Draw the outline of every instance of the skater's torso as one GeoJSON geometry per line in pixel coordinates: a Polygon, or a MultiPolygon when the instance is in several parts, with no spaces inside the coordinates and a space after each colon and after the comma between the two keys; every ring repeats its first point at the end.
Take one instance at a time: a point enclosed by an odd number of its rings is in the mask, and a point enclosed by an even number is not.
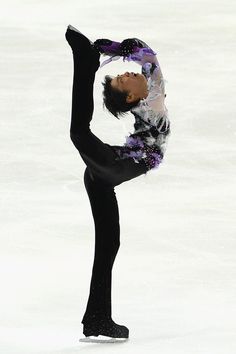
{"type": "Polygon", "coordinates": [[[165,97],[165,81],[162,75],[160,67],[157,61],[153,63],[146,62],[142,66],[142,74],[146,76],[148,87],[148,94],[147,98],[141,100],[138,105],[131,110],[131,112],[134,116],[135,120],[133,133],[126,137],[126,141],[124,145],[121,149],[117,149],[117,152],[121,158],[132,157],[137,162],[143,158],[149,170],[150,169],[157,167],[162,160],[166,149],[168,138],[170,134],[170,123],[168,117],[168,111],[164,103],[165,97]]]}

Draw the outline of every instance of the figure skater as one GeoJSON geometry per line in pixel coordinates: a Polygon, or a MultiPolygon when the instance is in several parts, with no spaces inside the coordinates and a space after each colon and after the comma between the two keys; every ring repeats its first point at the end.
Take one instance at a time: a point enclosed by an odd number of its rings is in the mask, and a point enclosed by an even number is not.
{"type": "Polygon", "coordinates": [[[70,137],[86,166],[84,174],[84,183],[90,202],[95,228],[95,244],[94,259],[89,296],[85,313],[81,322],[83,326],[83,334],[87,337],[103,335],[111,338],[128,339],[130,330],[125,326],[115,323],[112,318],[111,301],[112,267],[120,245],[119,211],[114,187],[124,182],[145,174],[150,170],[158,167],[162,161],[166,147],[167,139],[170,133],[170,123],[168,117],[168,112],[164,103],[165,95],[165,84],[155,52],[144,42],[136,38],[129,38],[120,43],[106,39],[98,39],[93,43],[75,28],[69,24],[65,34],[66,39],[72,49],[74,69],[72,95],[72,103],[70,137]],[[111,114],[118,118],[130,111],[135,117],[134,133],[126,137],[126,141],[123,146],[111,145],[103,142],[91,132],[90,127],[94,109],[93,90],[95,75],[98,68],[121,57],[127,61],[131,60],[141,65],[142,73],[127,72],[113,77],[105,76],[103,95],[104,104],[111,114]],[[101,65],[99,60],[101,55],[106,55],[110,58],[101,65]]]}

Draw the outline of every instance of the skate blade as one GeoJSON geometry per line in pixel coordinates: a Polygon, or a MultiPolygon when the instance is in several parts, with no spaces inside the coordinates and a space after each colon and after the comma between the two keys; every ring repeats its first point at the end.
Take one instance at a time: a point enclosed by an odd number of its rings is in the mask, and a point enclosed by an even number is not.
{"type": "Polygon", "coordinates": [[[95,343],[120,343],[128,341],[128,338],[114,338],[100,335],[98,336],[90,336],[83,338],[79,339],[80,342],[95,343]]]}

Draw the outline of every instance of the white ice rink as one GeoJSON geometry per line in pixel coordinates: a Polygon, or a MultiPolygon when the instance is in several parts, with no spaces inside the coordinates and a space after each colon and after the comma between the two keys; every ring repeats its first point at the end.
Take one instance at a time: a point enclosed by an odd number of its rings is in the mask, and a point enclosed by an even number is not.
{"type": "MultiPolygon", "coordinates": [[[[120,0],[115,1],[11,0],[7,2],[1,0],[0,15],[1,87],[0,147],[1,151],[0,182],[1,205],[0,258],[1,285],[0,290],[0,354],[73,354],[77,353],[174,354],[236,354],[236,264],[235,179],[236,145],[235,110],[236,100],[235,77],[236,50],[235,45],[236,30],[235,1],[203,0],[157,0],[148,1],[120,0]],[[115,187],[120,210],[121,244],[113,269],[112,316],[115,322],[126,325],[130,331],[130,341],[122,344],[87,344],[78,342],[83,337],[81,321],[88,297],[94,250],[94,226],[88,198],[83,183],[84,164],[69,137],[73,65],[71,50],[64,36],[68,24],[72,24],[93,40],[100,38],[119,40],[129,37],[140,37],[156,50],[166,83],[166,104],[171,122],[171,134],[164,160],[159,169],[115,187]]],[[[92,131],[109,144],[122,144],[126,133],[132,130],[133,119],[131,114],[120,122],[102,108],[102,81],[105,74],[117,74],[129,70],[141,70],[136,64],[119,61],[109,64],[98,71],[95,86],[95,107],[92,131]]]]}

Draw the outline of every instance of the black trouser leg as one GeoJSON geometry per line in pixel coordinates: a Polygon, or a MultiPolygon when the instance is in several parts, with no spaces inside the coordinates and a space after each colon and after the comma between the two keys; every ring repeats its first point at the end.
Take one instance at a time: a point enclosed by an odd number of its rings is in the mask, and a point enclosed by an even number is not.
{"type": "Polygon", "coordinates": [[[104,184],[101,180],[91,177],[88,168],[86,168],[84,176],[84,181],[90,202],[95,226],[95,242],[94,261],[90,286],[90,292],[86,310],[81,323],[95,322],[105,318],[111,318],[111,307],[112,269],[114,261],[120,245],[120,237],[119,212],[114,187],[104,184]]]}

